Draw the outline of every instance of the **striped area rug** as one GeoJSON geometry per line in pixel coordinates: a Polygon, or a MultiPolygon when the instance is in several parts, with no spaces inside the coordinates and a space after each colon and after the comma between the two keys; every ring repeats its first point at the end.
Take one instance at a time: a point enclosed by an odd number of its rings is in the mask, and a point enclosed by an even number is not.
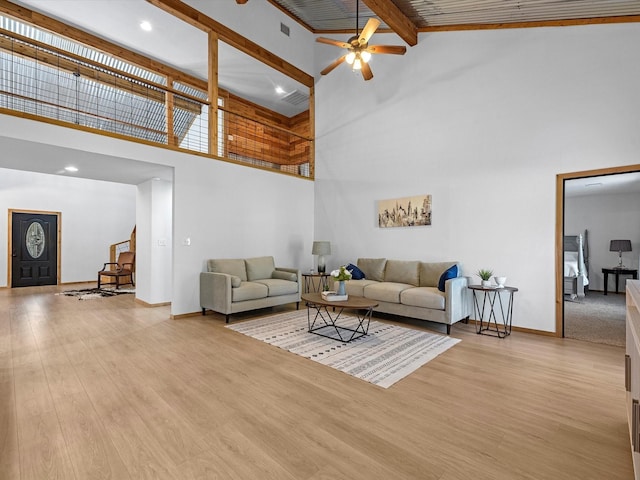
{"type": "MultiPolygon", "coordinates": [[[[238,332],[331,367],[381,387],[387,388],[461,341],[454,338],[384,323],[372,320],[367,335],[348,343],[308,333],[307,310],[300,310],[230,325],[226,327],[238,332]]],[[[338,324],[354,328],[355,317],[341,316],[338,324]]]]}

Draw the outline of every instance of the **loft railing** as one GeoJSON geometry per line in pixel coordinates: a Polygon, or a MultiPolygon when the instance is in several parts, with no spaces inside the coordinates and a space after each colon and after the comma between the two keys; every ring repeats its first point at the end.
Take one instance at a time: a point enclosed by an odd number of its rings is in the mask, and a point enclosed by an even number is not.
{"type": "Polygon", "coordinates": [[[120,253],[129,251],[134,252],[136,251],[136,226],[134,228],[129,239],[118,242],[111,245],[109,249],[110,253],[110,262],[116,262],[117,258],[120,253]]]}
{"type": "MultiPolygon", "coordinates": [[[[225,107],[223,97],[218,101],[217,122],[209,122],[210,105],[205,92],[110,57],[107,61],[95,55],[82,55],[0,28],[0,109],[36,117],[88,128],[98,133],[110,133],[159,145],[185,150],[306,177],[311,176],[312,140],[285,126],[273,125],[245,116],[225,107]],[[216,141],[210,142],[210,123],[218,127],[211,137],[216,141]]],[[[83,52],[95,53],[87,47],[83,52]]]]}

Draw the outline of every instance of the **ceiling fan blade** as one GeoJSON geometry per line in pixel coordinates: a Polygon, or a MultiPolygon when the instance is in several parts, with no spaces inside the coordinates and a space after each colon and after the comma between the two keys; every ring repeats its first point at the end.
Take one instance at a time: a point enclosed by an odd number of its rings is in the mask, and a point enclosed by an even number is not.
{"type": "Polygon", "coordinates": [[[325,75],[329,73],[338,66],[345,61],[347,55],[343,55],[343,56],[339,58],[332,63],[324,69],[321,72],[322,75],[325,75]]]}
{"type": "Polygon", "coordinates": [[[369,40],[379,26],[380,25],[380,21],[374,18],[370,18],[360,34],[358,41],[360,45],[364,45],[368,43],[369,40]]]}
{"type": "Polygon", "coordinates": [[[364,62],[362,62],[361,68],[361,72],[363,77],[365,81],[369,80],[373,78],[373,74],[371,69],[368,63],[364,62]]]}
{"type": "Polygon", "coordinates": [[[315,40],[318,42],[340,47],[343,48],[351,48],[351,44],[327,38],[321,37],[319,37],[315,40]]]}
{"type": "Polygon", "coordinates": [[[390,45],[372,45],[365,49],[368,52],[374,54],[389,54],[404,55],[406,52],[406,47],[402,46],[390,45]]]}

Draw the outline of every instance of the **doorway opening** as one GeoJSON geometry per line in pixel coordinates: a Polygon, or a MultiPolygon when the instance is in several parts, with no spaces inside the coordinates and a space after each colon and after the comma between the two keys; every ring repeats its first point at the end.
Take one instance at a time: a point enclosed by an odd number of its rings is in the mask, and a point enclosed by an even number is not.
{"type": "Polygon", "coordinates": [[[606,271],[617,263],[618,257],[614,252],[610,252],[610,242],[617,236],[630,237],[630,241],[635,244],[634,255],[627,254],[625,259],[637,273],[640,242],[640,212],[636,206],[640,203],[633,196],[640,196],[640,165],[586,171],[557,175],[556,192],[557,202],[556,225],[556,336],[572,338],[620,346],[624,346],[624,280],[620,284],[620,294],[615,294],[615,281],[609,281],[608,292],[605,288],[606,271]]]}

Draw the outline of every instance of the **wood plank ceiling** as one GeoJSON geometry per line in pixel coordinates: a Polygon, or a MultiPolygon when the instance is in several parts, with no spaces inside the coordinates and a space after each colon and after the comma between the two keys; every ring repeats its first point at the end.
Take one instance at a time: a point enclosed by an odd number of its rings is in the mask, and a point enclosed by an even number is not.
{"type": "Polygon", "coordinates": [[[360,15],[359,28],[363,27],[369,17],[375,16],[382,21],[380,31],[393,30],[409,45],[416,45],[416,32],[447,30],[491,28],[505,28],[552,25],[570,25],[591,23],[640,22],[640,0],[428,0],[268,0],[314,32],[322,34],[353,31],[355,27],[356,2],[360,1],[359,7],[360,15]]]}

